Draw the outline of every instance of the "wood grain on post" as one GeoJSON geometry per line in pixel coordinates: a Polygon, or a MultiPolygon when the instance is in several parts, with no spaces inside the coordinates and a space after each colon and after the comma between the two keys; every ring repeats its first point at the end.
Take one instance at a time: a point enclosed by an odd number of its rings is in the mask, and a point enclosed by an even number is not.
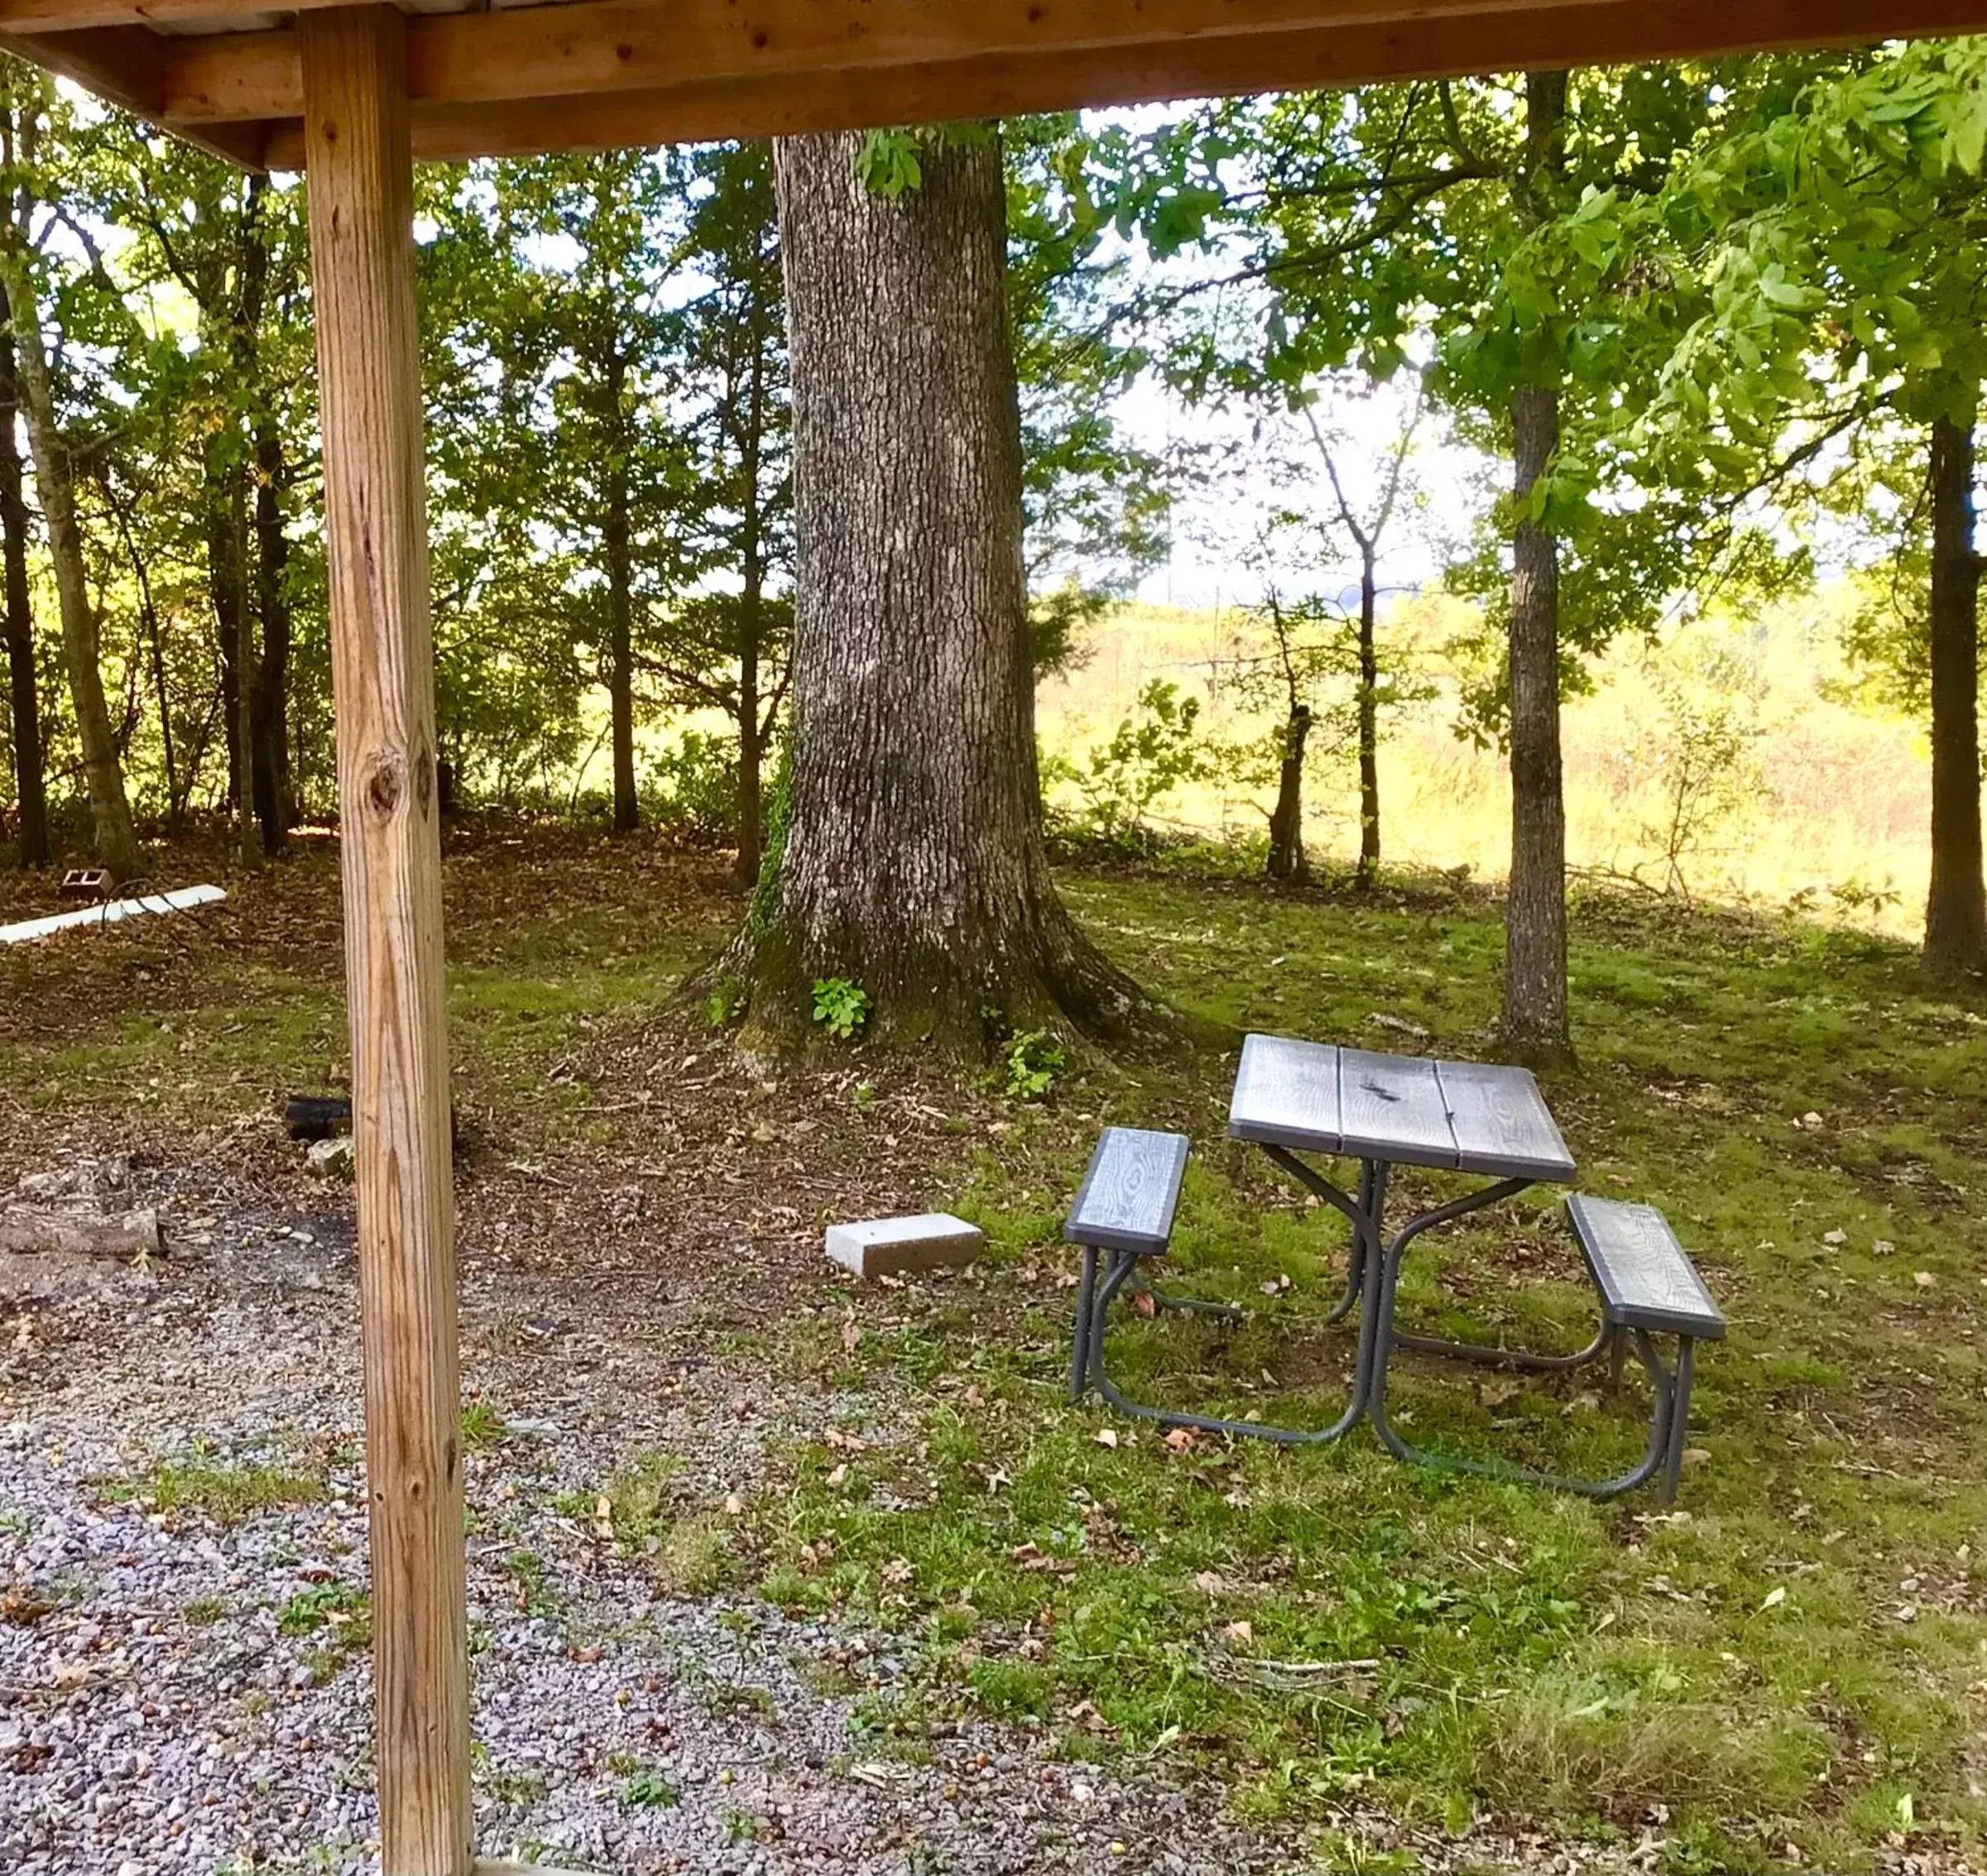
{"type": "Polygon", "coordinates": [[[310,174],[309,211],[323,432],[353,1081],[376,1673],[377,1756],[384,1876],[464,1876],[472,1869],[463,1533],[458,1447],[459,1399],[433,681],[404,18],[382,5],[312,12],[300,20],[310,174]]]}

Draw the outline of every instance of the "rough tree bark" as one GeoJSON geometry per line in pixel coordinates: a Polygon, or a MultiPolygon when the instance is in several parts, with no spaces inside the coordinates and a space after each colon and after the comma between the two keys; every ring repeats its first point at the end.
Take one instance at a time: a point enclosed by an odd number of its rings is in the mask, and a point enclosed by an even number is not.
{"type": "Polygon", "coordinates": [[[246,481],[224,427],[212,433],[204,449],[201,515],[210,600],[221,653],[224,727],[228,770],[227,806],[238,813],[244,804],[244,753],[241,735],[244,713],[243,651],[250,633],[245,543],[247,510],[246,481]]]}
{"type": "Polygon", "coordinates": [[[1928,491],[1933,528],[1930,601],[1931,704],[1933,770],[1931,818],[1932,869],[1923,955],[1927,969],[1946,977],[1980,969],[1987,962],[1987,892],[1983,885],[1980,752],[1978,720],[1978,606],[1982,563],[1974,545],[1975,423],[1941,417],[1932,426],[1928,491]]]}
{"type": "MultiPolygon", "coordinates": [[[[1501,1035],[1507,1053],[1537,1063],[1565,1063],[1572,1058],[1567,1006],[1567,937],[1565,885],[1565,822],[1560,734],[1557,542],[1553,535],[1526,510],[1559,444],[1559,390],[1554,381],[1522,386],[1513,396],[1514,494],[1520,517],[1514,532],[1509,646],[1512,799],[1512,853],[1506,919],[1507,943],[1501,1035]]],[[[1566,72],[1527,74],[1528,115],[1524,169],[1517,186],[1521,218],[1535,223],[1545,214],[1540,185],[1560,166],[1567,93],[1566,72]]]]}
{"type": "Polygon", "coordinates": [[[15,228],[0,244],[0,284],[7,291],[17,349],[17,384],[36,468],[36,488],[55,569],[65,659],[83,752],[98,859],[117,879],[128,879],[141,871],[142,861],[105,698],[98,662],[98,621],[92,605],[75,510],[71,464],[57,425],[52,384],[31,266],[15,228]]]}
{"type": "Polygon", "coordinates": [[[922,151],[922,185],[886,200],[857,180],[858,135],[795,137],[775,146],[776,180],[793,372],[798,553],[790,820],[784,854],[730,962],[762,1032],[804,1022],[809,981],[836,975],[859,982],[873,999],[873,1031],[977,1050],[1001,1028],[1061,1017],[1096,1032],[1128,1028],[1151,1005],[1078,932],[1053,891],[1043,842],[1026,626],[1018,399],[1005,291],[1005,199],[1001,151],[991,132],[933,139],[922,151]]]}
{"type": "Polygon", "coordinates": [[[0,552],[4,557],[4,640],[8,660],[12,734],[19,822],[19,862],[24,869],[48,866],[52,857],[46,804],[45,756],[40,708],[34,620],[27,562],[28,516],[23,494],[23,468],[18,441],[14,340],[4,291],[0,290],[0,552]]]}

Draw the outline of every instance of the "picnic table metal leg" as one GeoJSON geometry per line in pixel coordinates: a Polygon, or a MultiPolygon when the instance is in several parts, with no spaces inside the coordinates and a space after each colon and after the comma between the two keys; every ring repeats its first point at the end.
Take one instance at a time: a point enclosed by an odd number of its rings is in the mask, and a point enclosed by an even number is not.
{"type": "Polygon", "coordinates": [[[1073,1350],[1069,1397],[1073,1403],[1080,1402],[1087,1389],[1091,1361],[1090,1355],[1095,1303],[1097,1258],[1096,1249],[1087,1246],[1082,1250],[1082,1265],[1073,1327],[1073,1350]]]}
{"type": "MultiPolygon", "coordinates": [[[[1467,1361],[1481,1365],[1512,1368],[1536,1372],[1562,1372],[1585,1365],[1606,1353],[1615,1339],[1612,1326],[1604,1321],[1592,1339],[1579,1351],[1565,1354],[1550,1354],[1465,1342],[1415,1333],[1396,1332],[1391,1340],[1394,1346],[1467,1361]]],[[[1618,1379],[1620,1362],[1618,1352],[1615,1366],[1618,1379]]]]}
{"type": "MultiPolygon", "coordinates": [[[[1632,1331],[1635,1354],[1650,1375],[1654,1397],[1649,1439],[1641,1459],[1629,1469],[1607,1480],[1583,1480],[1492,1459],[1481,1460],[1437,1453],[1417,1447],[1402,1437],[1386,1417],[1385,1391],[1389,1360],[1394,1346],[1412,1346],[1394,1334],[1392,1325],[1403,1259],[1408,1245],[1422,1232],[1513,1195],[1530,1182],[1509,1179],[1448,1202],[1409,1221],[1389,1245],[1380,1269],[1372,1372],[1368,1389],[1368,1409],[1381,1442],[1392,1455],[1408,1462],[1478,1476],[1544,1485],[1596,1498],[1611,1498],[1646,1482],[1661,1470],[1666,1473],[1666,1493],[1681,1459],[1681,1420],[1677,1411],[1679,1394],[1688,1381],[1687,1343],[1675,1378],[1665,1369],[1650,1336],[1639,1328],[1632,1331]]],[[[1601,1340],[1611,1339],[1611,1327],[1601,1340]]]]}
{"type": "Polygon", "coordinates": [[[1269,1144],[1264,1149],[1269,1158],[1315,1195],[1346,1214],[1352,1223],[1346,1282],[1339,1299],[1322,1320],[1327,1327],[1340,1322],[1361,1301],[1370,1274],[1377,1271],[1383,1238],[1381,1228],[1389,1168],[1384,1162],[1362,1161],[1357,1197],[1351,1200],[1289,1149],[1269,1144]]]}
{"type": "MultiPolygon", "coordinates": [[[[1396,1330],[1390,1336],[1389,1348],[1404,1348],[1482,1365],[1543,1373],[1563,1372],[1583,1366],[1607,1354],[1612,1361],[1611,1379],[1618,1384],[1625,1346],[1623,1332],[1603,1319],[1592,1338],[1577,1351],[1562,1353],[1507,1348],[1396,1330]]],[[[1495,1189],[1507,1196],[1525,1187],[1531,1181],[1502,1181],[1495,1189]]]]}
{"type": "Polygon", "coordinates": [[[1694,1365],[1694,1341],[1687,1336],[1680,1340],[1668,1415],[1668,1426],[1661,1489],[1662,1503],[1673,1503],[1678,1485],[1687,1434],[1687,1418],[1694,1365]]]}
{"type": "MultiPolygon", "coordinates": [[[[1265,1439],[1284,1446],[1323,1445],[1340,1438],[1365,1416],[1371,1375],[1375,1312],[1370,1306],[1362,1314],[1361,1330],[1354,1368],[1352,1397],[1345,1412],[1331,1426],[1322,1429],[1296,1429],[1153,1407],[1128,1399],[1109,1378],[1105,1362],[1106,1314],[1112,1299],[1133,1276],[1140,1259],[1135,1253],[1117,1251],[1097,1292],[1090,1324],[1087,1356],[1087,1376],[1105,1401],[1120,1413],[1168,1426],[1239,1437],[1265,1439]]],[[[1372,1271],[1380,1269],[1381,1250],[1376,1221],[1349,1196],[1320,1178],[1313,1188],[1347,1216],[1362,1239],[1365,1265],[1372,1271]]]]}
{"type": "Polygon", "coordinates": [[[1203,1315],[1236,1323],[1245,1320],[1245,1312],[1236,1306],[1207,1300],[1174,1296],[1161,1291],[1135,1276],[1129,1282],[1134,1293],[1149,1298],[1154,1310],[1203,1315]]]}

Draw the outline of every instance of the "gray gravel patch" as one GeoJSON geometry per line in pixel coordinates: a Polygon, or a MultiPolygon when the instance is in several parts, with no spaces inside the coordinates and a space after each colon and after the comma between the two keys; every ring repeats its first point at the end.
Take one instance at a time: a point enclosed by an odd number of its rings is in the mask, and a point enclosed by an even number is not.
{"type": "MultiPolygon", "coordinates": [[[[12,1876],[151,1876],[151,1873],[376,1869],[358,1359],[348,1224],[333,1206],[326,1216],[199,1216],[197,1264],[38,1303],[0,1323],[0,1863],[12,1876]],[[322,1495],[228,1519],[153,1501],[171,1466],[300,1470],[323,1480],[322,1495]]],[[[1241,1876],[1289,1867],[1284,1850],[1226,1819],[1216,1788],[1177,1789],[1173,1773],[1054,1760],[1037,1734],[968,1720],[938,1729],[926,1762],[895,1756],[863,1724],[859,1692],[886,1692],[910,1671],[897,1637],[793,1618],[751,1600],[666,1597],[590,1528],[588,1495],[639,1451],[669,1447],[717,1494],[753,1488],[760,1450],[790,1408],[740,1395],[746,1381],[698,1362],[683,1309],[662,1292],[615,1296],[471,1266],[463,1285],[465,1383],[501,1409],[507,1433],[467,1456],[478,1843],[482,1852],[612,1872],[863,1873],[908,1876],[1074,1869],[1241,1876]]]]}

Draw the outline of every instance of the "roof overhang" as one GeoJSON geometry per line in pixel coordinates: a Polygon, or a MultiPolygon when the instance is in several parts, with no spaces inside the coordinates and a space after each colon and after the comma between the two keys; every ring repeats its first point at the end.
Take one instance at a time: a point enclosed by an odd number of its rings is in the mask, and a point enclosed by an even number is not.
{"type": "MultiPolygon", "coordinates": [[[[408,12],[408,76],[415,157],[439,160],[1004,116],[1020,113],[1546,67],[1601,65],[1987,31],[1987,0],[594,0],[458,10],[424,2],[408,12]]],[[[163,127],[250,167],[296,168],[303,164],[302,85],[295,14],[245,0],[0,0],[0,43],[163,127]]]]}

